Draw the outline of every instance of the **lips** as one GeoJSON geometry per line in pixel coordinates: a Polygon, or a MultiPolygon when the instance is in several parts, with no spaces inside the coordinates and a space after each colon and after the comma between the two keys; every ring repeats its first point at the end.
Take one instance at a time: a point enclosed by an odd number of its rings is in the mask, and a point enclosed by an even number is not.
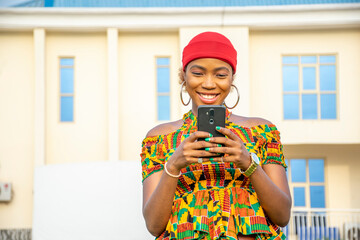
{"type": "Polygon", "coordinates": [[[198,93],[198,95],[201,101],[207,104],[211,104],[215,102],[216,102],[216,101],[220,95],[221,94],[217,94],[203,93],[198,93]]]}

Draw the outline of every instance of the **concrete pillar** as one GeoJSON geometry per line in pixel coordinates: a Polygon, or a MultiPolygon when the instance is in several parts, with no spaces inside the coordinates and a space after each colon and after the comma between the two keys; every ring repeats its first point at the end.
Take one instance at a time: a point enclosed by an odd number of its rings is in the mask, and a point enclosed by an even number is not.
{"type": "Polygon", "coordinates": [[[45,117],[45,38],[46,34],[44,29],[34,29],[33,33],[34,41],[34,52],[35,60],[34,58],[35,72],[35,152],[35,166],[45,165],[46,162],[45,157],[45,132],[46,128],[45,117]]]}
{"type": "Polygon", "coordinates": [[[118,71],[118,30],[115,28],[108,28],[107,33],[108,67],[108,117],[109,121],[108,126],[108,157],[110,161],[119,160],[119,94],[118,71]]]}

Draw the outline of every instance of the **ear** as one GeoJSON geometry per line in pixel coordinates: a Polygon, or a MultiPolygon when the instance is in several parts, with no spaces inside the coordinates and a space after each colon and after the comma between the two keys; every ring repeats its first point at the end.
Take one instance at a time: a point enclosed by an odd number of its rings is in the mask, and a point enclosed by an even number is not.
{"type": "MultiPolygon", "coordinates": [[[[185,82],[186,82],[186,73],[187,72],[183,71],[181,73],[181,80],[185,82]]],[[[186,85],[186,84],[185,83],[185,85],[186,85]]]]}

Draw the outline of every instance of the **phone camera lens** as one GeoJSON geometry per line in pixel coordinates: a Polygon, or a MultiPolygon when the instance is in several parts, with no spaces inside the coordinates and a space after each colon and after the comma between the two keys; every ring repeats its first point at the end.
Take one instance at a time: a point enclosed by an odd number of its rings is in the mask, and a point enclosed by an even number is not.
{"type": "Polygon", "coordinates": [[[214,116],[214,109],[213,108],[209,110],[211,118],[212,117],[214,116]]]}

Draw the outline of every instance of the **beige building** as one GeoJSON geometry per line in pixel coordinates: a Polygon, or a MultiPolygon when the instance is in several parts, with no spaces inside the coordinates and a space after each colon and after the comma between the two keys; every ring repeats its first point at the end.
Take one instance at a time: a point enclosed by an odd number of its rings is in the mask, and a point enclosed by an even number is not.
{"type": "MultiPolygon", "coordinates": [[[[316,221],[325,221],[324,228],[335,227],[343,239],[347,237],[349,227],[360,227],[360,98],[360,3],[346,4],[295,5],[275,6],[186,8],[18,8],[0,9],[0,183],[11,183],[11,201],[0,201],[0,230],[32,229],[34,216],[33,199],[35,169],[42,166],[125,160],[139,161],[141,142],[148,130],[162,122],[181,118],[188,108],[182,106],[179,97],[178,69],[181,65],[181,50],[195,34],[208,30],[221,32],[230,38],[238,52],[238,71],[235,82],[241,94],[240,103],[233,112],[241,115],[263,117],[273,122],[280,130],[288,165],[288,175],[294,202],[293,207],[294,216],[288,230],[289,236],[305,236],[295,228],[315,226],[316,221]],[[336,219],[346,219],[335,224],[331,214],[341,214],[336,219]]],[[[233,92],[229,98],[229,105],[236,99],[233,92]]]]}

